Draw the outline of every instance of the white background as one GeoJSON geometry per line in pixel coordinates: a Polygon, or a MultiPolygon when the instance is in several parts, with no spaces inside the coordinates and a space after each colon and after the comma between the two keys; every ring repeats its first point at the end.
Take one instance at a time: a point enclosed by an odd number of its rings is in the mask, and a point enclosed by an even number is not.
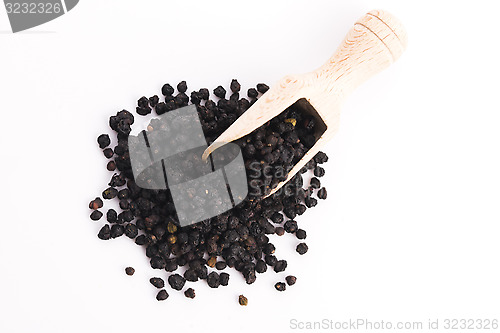
{"type": "Polygon", "coordinates": [[[4,9],[0,8],[0,131],[1,153],[0,332],[204,332],[289,331],[291,318],[301,321],[365,319],[376,321],[424,321],[439,318],[441,326],[446,318],[500,319],[500,210],[500,183],[499,30],[497,1],[212,1],[109,1],[85,0],[61,18],[22,33],[12,35],[4,9]],[[321,65],[334,51],[356,19],[373,8],[387,9],[402,20],[409,33],[409,48],[397,63],[359,88],[344,105],[340,131],[325,151],[330,155],[323,181],[329,197],[297,220],[308,232],[309,253],[301,257],[294,252],[297,241],[292,235],[272,240],[278,246],[277,255],[289,260],[287,272],[298,276],[298,284],[279,294],[272,286],[287,274],[270,272],[259,277],[254,285],[247,286],[239,274],[232,274],[229,287],[212,290],[203,282],[187,284],[197,289],[194,301],[168,288],[170,299],[160,303],[155,300],[156,291],[147,280],[164,274],[151,269],[143,250],[124,237],[104,243],[95,236],[104,221],[90,222],[88,202],[101,192],[111,174],[105,170],[106,161],[96,143],[96,136],[108,130],[107,118],[123,108],[131,110],[139,97],[160,94],[161,85],[186,80],[190,88],[228,86],[232,78],[238,78],[245,90],[259,82],[273,83],[286,74],[307,72],[321,65]],[[247,307],[238,306],[237,299],[242,292],[250,299],[247,307]],[[137,269],[132,278],[122,271],[129,265],[137,269]]]}

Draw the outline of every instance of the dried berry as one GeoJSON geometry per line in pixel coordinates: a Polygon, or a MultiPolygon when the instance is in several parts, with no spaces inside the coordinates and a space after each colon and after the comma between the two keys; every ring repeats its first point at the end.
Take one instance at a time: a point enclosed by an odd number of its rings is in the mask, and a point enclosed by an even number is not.
{"type": "Polygon", "coordinates": [[[117,212],[113,209],[109,209],[107,212],[107,221],[111,223],[114,223],[118,221],[117,214],[117,212]]]}
{"type": "Polygon", "coordinates": [[[142,96],[137,102],[138,106],[141,107],[148,107],[149,105],[149,100],[144,96],[142,96]]]}
{"type": "Polygon", "coordinates": [[[153,96],[149,98],[149,103],[153,108],[156,107],[159,102],[159,97],[156,95],[153,96]]]}
{"type": "Polygon", "coordinates": [[[100,230],[98,234],[98,238],[104,240],[109,240],[111,237],[110,226],[107,224],[100,229],[100,230]]]}
{"type": "Polygon", "coordinates": [[[314,170],[314,175],[317,177],[323,177],[325,174],[325,170],[321,167],[320,166],[316,166],[314,170]]]}
{"type": "Polygon", "coordinates": [[[156,110],[157,115],[162,115],[168,111],[167,105],[163,102],[159,102],[155,107],[155,112],[156,110]]]}
{"type": "Polygon", "coordinates": [[[283,215],[277,212],[276,212],[269,218],[273,221],[271,222],[278,224],[282,223],[284,219],[283,215]]]}
{"type": "Polygon", "coordinates": [[[319,164],[326,163],[328,161],[328,157],[325,153],[320,151],[314,157],[314,161],[319,164]]]}
{"type": "Polygon", "coordinates": [[[123,226],[118,224],[114,224],[111,228],[111,236],[112,238],[116,238],[122,236],[124,233],[124,228],[123,226]]]}
{"type": "Polygon", "coordinates": [[[217,261],[216,257],[210,257],[207,262],[207,265],[212,268],[215,267],[216,261],[217,261]]]}
{"type": "Polygon", "coordinates": [[[298,229],[295,234],[298,239],[306,239],[307,235],[305,230],[301,229],[298,229]]]}
{"type": "Polygon", "coordinates": [[[130,223],[125,226],[125,235],[130,238],[132,239],[138,236],[138,230],[135,224],[130,223]]]}
{"type": "Polygon", "coordinates": [[[176,290],[180,290],[183,288],[186,281],[185,278],[180,275],[175,273],[175,274],[170,275],[168,279],[168,282],[172,289],[176,290]]]}
{"type": "Polygon", "coordinates": [[[109,161],[107,164],[107,170],[110,171],[115,171],[116,169],[116,163],[113,161],[109,161]]]}
{"type": "Polygon", "coordinates": [[[268,255],[270,254],[274,254],[275,252],[275,247],[272,243],[268,243],[264,245],[263,249],[263,253],[268,255]]]}
{"type": "Polygon", "coordinates": [[[275,233],[279,236],[283,236],[285,233],[285,231],[283,227],[279,227],[275,228],[275,233]]]}
{"type": "Polygon", "coordinates": [[[181,81],[177,86],[177,90],[181,93],[185,93],[187,90],[187,85],[186,81],[181,81]]]}
{"type": "Polygon", "coordinates": [[[253,284],[256,280],[256,274],[255,269],[251,268],[249,269],[245,269],[247,270],[243,271],[243,274],[245,278],[246,283],[249,284],[253,284]]]}
{"type": "Polygon", "coordinates": [[[109,148],[107,148],[103,150],[103,153],[105,157],[109,159],[109,158],[113,157],[114,153],[113,149],[109,148]]]}
{"type": "Polygon", "coordinates": [[[325,188],[324,187],[322,188],[318,191],[317,195],[319,199],[326,199],[327,197],[327,192],[325,188]]]}
{"type": "Polygon", "coordinates": [[[165,96],[171,96],[174,92],[174,88],[169,84],[164,84],[162,88],[162,94],[165,96]]]}
{"type": "Polygon", "coordinates": [[[220,261],[215,264],[215,268],[218,270],[224,270],[227,266],[226,262],[222,261],[220,261]]]}
{"type": "Polygon", "coordinates": [[[103,201],[98,197],[97,197],[89,203],[89,208],[91,209],[96,210],[103,207],[103,201]]]}
{"type": "Polygon", "coordinates": [[[275,284],[275,289],[279,291],[285,291],[286,289],[286,284],[283,282],[279,282],[275,284]]]}
{"type": "Polygon", "coordinates": [[[262,94],[266,93],[269,89],[269,86],[263,83],[259,83],[258,85],[257,83],[257,88],[258,92],[262,93],[262,94]]]}
{"type": "Polygon", "coordinates": [[[266,263],[268,264],[266,265],[272,266],[276,265],[276,264],[278,260],[274,255],[266,255],[264,258],[266,263]]]}
{"type": "Polygon", "coordinates": [[[147,237],[144,235],[138,235],[140,236],[136,237],[135,242],[137,245],[144,245],[148,243],[147,237]]]}
{"type": "Polygon", "coordinates": [[[297,279],[296,278],[295,276],[290,276],[292,275],[285,277],[286,283],[290,286],[291,286],[295,284],[297,279]]]}
{"type": "Polygon", "coordinates": [[[298,227],[297,222],[293,220],[289,220],[284,224],[284,228],[287,233],[293,233],[297,231],[298,227]]]}
{"type": "Polygon", "coordinates": [[[306,243],[301,243],[297,245],[296,250],[300,255],[302,255],[306,253],[308,251],[308,247],[306,243]]]}
{"type": "Polygon", "coordinates": [[[255,267],[255,271],[258,273],[265,273],[267,270],[267,266],[266,262],[260,259],[256,262],[255,267]]]}
{"type": "Polygon", "coordinates": [[[195,282],[198,281],[198,275],[195,269],[189,269],[184,272],[184,277],[186,280],[187,281],[195,282]]]}
{"type": "Polygon", "coordinates": [[[314,198],[310,197],[306,197],[304,201],[305,201],[305,205],[309,208],[315,207],[317,204],[317,200],[314,198]]]}
{"type": "MultiPolygon", "coordinates": [[[[173,272],[173,271],[177,270],[178,266],[178,265],[175,259],[167,259],[166,262],[165,270],[169,272],[173,272]]],[[[140,236],[135,239],[142,237],[140,236]]]]}
{"type": "Polygon", "coordinates": [[[257,97],[258,95],[258,91],[254,88],[250,88],[249,90],[248,88],[247,95],[248,97],[253,99],[257,97]]]}
{"type": "Polygon", "coordinates": [[[274,270],[276,273],[281,272],[285,270],[287,266],[287,261],[285,260],[278,260],[274,266],[274,270]]]}
{"type": "Polygon", "coordinates": [[[239,297],[238,301],[241,306],[246,306],[248,305],[248,301],[247,297],[246,297],[243,295],[239,295],[239,297]]]}
{"type": "Polygon", "coordinates": [[[220,98],[225,98],[226,92],[226,91],[222,86],[218,86],[218,87],[214,89],[214,95],[220,98]]]}
{"type": "Polygon", "coordinates": [[[301,215],[304,213],[305,213],[306,209],[307,209],[306,206],[302,205],[303,204],[299,204],[295,206],[295,213],[300,216],[301,215]]]}
{"type": "Polygon", "coordinates": [[[118,197],[120,200],[127,199],[130,197],[130,190],[126,188],[121,190],[118,193],[118,197]]]}
{"type": "Polygon", "coordinates": [[[100,148],[103,149],[109,146],[111,142],[110,138],[108,134],[102,134],[98,137],[97,141],[100,148]]]}
{"type": "Polygon", "coordinates": [[[208,100],[209,98],[209,90],[205,88],[203,88],[199,90],[199,97],[203,100],[208,100]]]}
{"type": "Polygon", "coordinates": [[[98,210],[93,211],[90,215],[90,218],[95,221],[99,220],[103,215],[103,213],[98,210]]]}
{"type": "Polygon", "coordinates": [[[184,293],[184,294],[187,298],[191,298],[191,299],[195,298],[195,290],[192,288],[188,288],[184,293]]]}
{"type": "Polygon", "coordinates": [[[231,82],[230,86],[230,90],[234,93],[236,93],[240,91],[241,87],[241,86],[237,80],[235,79],[234,78],[231,82]]]}
{"type": "Polygon", "coordinates": [[[111,187],[109,187],[109,188],[104,191],[103,190],[102,197],[105,199],[112,199],[116,197],[118,193],[118,192],[115,188],[111,187]]]}
{"type": "Polygon", "coordinates": [[[125,270],[126,274],[130,276],[131,276],[135,273],[135,269],[131,267],[126,267],[125,270]]]}
{"type": "Polygon", "coordinates": [[[159,291],[156,297],[157,300],[160,301],[166,300],[169,296],[169,295],[166,290],[163,289],[159,291]]]}
{"type": "Polygon", "coordinates": [[[318,178],[313,177],[312,179],[311,177],[310,183],[310,187],[314,189],[316,189],[320,188],[321,184],[321,183],[318,178]]]}
{"type": "Polygon", "coordinates": [[[219,276],[220,285],[225,286],[227,286],[229,281],[230,275],[228,273],[222,272],[219,276]]]}
{"type": "Polygon", "coordinates": [[[159,289],[163,288],[165,285],[164,280],[158,277],[152,277],[154,278],[150,278],[150,283],[154,286],[159,289]]]}
{"type": "Polygon", "coordinates": [[[152,110],[149,106],[145,107],[136,107],[136,111],[138,115],[144,116],[150,114],[152,110]]]}
{"type": "Polygon", "coordinates": [[[208,274],[207,281],[208,285],[212,288],[218,288],[220,284],[220,279],[219,274],[215,272],[210,272],[212,273],[208,274]]]}
{"type": "Polygon", "coordinates": [[[134,218],[133,213],[129,210],[125,211],[124,211],[119,214],[118,215],[118,223],[129,222],[131,222],[134,218]]]}

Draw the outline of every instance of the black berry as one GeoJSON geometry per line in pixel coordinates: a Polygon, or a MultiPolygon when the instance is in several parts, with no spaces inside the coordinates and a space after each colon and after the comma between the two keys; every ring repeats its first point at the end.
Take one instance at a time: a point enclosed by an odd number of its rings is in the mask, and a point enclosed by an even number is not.
{"type": "Polygon", "coordinates": [[[195,298],[195,292],[193,288],[188,288],[184,293],[187,298],[191,298],[191,299],[195,298]]]}
{"type": "Polygon", "coordinates": [[[111,142],[110,138],[108,134],[102,134],[98,137],[97,141],[99,145],[100,148],[103,149],[109,146],[111,142]]]}
{"type": "Polygon", "coordinates": [[[183,288],[186,281],[185,278],[178,274],[173,274],[169,276],[168,281],[168,282],[172,289],[176,290],[180,290],[183,288]]]}
{"type": "Polygon", "coordinates": [[[154,277],[150,279],[150,283],[154,286],[159,289],[163,288],[165,285],[164,280],[158,277],[154,277]]]}
{"type": "Polygon", "coordinates": [[[285,291],[286,289],[286,284],[282,282],[279,282],[275,284],[275,289],[279,291],[285,291]]]}
{"type": "Polygon", "coordinates": [[[166,300],[169,296],[169,295],[166,290],[163,289],[159,291],[156,297],[157,300],[160,301],[166,300]]]}
{"type": "Polygon", "coordinates": [[[297,245],[296,250],[300,255],[302,255],[306,253],[308,251],[308,247],[306,243],[301,243],[297,245]]]}
{"type": "Polygon", "coordinates": [[[295,284],[297,279],[295,276],[290,276],[292,275],[285,277],[286,283],[290,286],[291,286],[295,284]]]}

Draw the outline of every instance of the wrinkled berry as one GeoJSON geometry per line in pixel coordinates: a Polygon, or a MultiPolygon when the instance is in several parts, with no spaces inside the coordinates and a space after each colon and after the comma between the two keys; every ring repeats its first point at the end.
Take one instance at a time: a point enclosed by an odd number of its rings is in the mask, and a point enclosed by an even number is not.
{"type": "Polygon", "coordinates": [[[285,270],[287,266],[287,261],[285,260],[278,260],[274,266],[274,270],[276,273],[281,272],[285,270]]]}
{"type": "Polygon", "coordinates": [[[295,284],[297,279],[296,278],[295,276],[290,276],[292,275],[285,277],[286,283],[290,286],[291,286],[295,284]]]}
{"type": "Polygon", "coordinates": [[[207,282],[210,287],[213,288],[218,288],[220,284],[220,281],[219,274],[215,272],[211,272],[208,276],[207,278],[207,282]]]}
{"type": "Polygon", "coordinates": [[[103,149],[109,146],[111,142],[110,138],[108,134],[102,134],[98,137],[97,141],[100,148],[103,149]]]}
{"type": "Polygon", "coordinates": [[[250,88],[249,90],[248,88],[247,95],[248,97],[254,99],[252,98],[256,98],[258,95],[258,91],[254,88],[250,88]]]}
{"type": "Polygon", "coordinates": [[[237,80],[235,79],[234,79],[231,81],[230,88],[233,93],[236,93],[240,91],[241,87],[241,86],[237,80]]]}
{"type": "Polygon", "coordinates": [[[246,297],[243,295],[239,295],[239,297],[238,301],[241,306],[246,306],[248,305],[248,301],[247,297],[246,297]]]}
{"type": "Polygon", "coordinates": [[[319,199],[326,199],[327,197],[327,192],[325,188],[324,187],[322,188],[318,191],[317,195],[319,199]]]}
{"type": "Polygon", "coordinates": [[[125,226],[125,235],[128,237],[133,239],[134,238],[138,235],[138,230],[135,224],[130,223],[125,226]]]}
{"type": "Polygon", "coordinates": [[[103,213],[98,210],[93,211],[90,215],[90,218],[95,221],[99,220],[103,215],[103,213]]]}
{"type": "Polygon", "coordinates": [[[258,92],[262,93],[262,94],[266,93],[269,89],[269,86],[265,84],[261,83],[259,83],[258,85],[257,83],[257,88],[258,92]]]}
{"type": "Polygon", "coordinates": [[[98,238],[102,239],[103,240],[108,240],[111,238],[110,227],[108,224],[105,224],[100,230],[98,234],[98,238]]]}
{"type": "Polygon", "coordinates": [[[191,299],[195,298],[195,290],[192,288],[188,288],[184,293],[184,294],[187,298],[191,298],[191,299]]]}
{"type": "Polygon", "coordinates": [[[282,282],[279,282],[275,284],[275,289],[279,291],[285,291],[286,289],[286,284],[282,282]]]}
{"type": "Polygon", "coordinates": [[[307,236],[306,231],[302,229],[298,229],[295,234],[298,239],[305,239],[307,236]]]}
{"type": "Polygon", "coordinates": [[[176,273],[171,275],[170,275],[168,279],[168,282],[172,289],[176,290],[180,290],[183,288],[186,281],[185,278],[180,275],[176,273]]]}
{"type": "Polygon", "coordinates": [[[123,226],[118,224],[114,224],[111,228],[111,236],[112,238],[116,238],[122,236],[124,233],[124,228],[123,226]]]}
{"type": "Polygon", "coordinates": [[[160,301],[166,300],[169,296],[169,295],[166,290],[163,289],[159,291],[156,297],[157,300],[160,301]]]}
{"type": "Polygon", "coordinates": [[[169,84],[165,84],[162,88],[162,94],[165,96],[171,96],[174,92],[174,88],[169,84]]]}
{"type": "Polygon", "coordinates": [[[113,157],[114,153],[113,149],[109,148],[107,148],[103,150],[103,153],[105,157],[109,159],[109,158],[113,157]]]}
{"type": "Polygon", "coordinates": [[[312,177],[310,181],[310,185],[313,189],[317,189],[320,188],[321,184],[321,183],[318,178],[313,177],[313,179],[312,177]]]}
{"type": "Polygon", "coordinates": [[[185,93],[187,90],[187,85],[186,81],[181,81],[177,86],[177,90],[181,93],[185,93]]]}
{"type": "Polygon", "coordinates": [[[226,92],[226,91],[222,86],[218,86],[218,87],[214,89],[214,95],[220,98],[225,98],[226,92]]]}
{"type": "Polygon", "coordinates": [[[103,201],[98,197],[97,197],[89,203],[89,208],[91,209],[96,210],[103,207],[103,201]]]}
{"type": "Polygon", "coordinates": [[[224,273],[220,273],[219,277],[220,285],[225,286],[227,286],[229,281],[230,275],[228,273],[222,272],[224,273]]]}
{"type": "Polygon", "coordinates": [[[306,253],[308,251],[308,247],[306,243],[301,243],[297,245],[296,250],[300,255],[302,255],[306,253]]]}
{"type": "Polygon", "coordinates": [[[154,286],[159,289],[163,288],[165,285],[164,280],[162,278],[156,277],[152,277],[154,278],[150,278],[150,283],[154,286]]]}

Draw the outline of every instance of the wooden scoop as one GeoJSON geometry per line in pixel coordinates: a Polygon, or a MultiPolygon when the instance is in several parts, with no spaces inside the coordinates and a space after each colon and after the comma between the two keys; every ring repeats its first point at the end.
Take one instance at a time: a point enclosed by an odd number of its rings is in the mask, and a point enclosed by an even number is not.
{"type": "Polygon", "coordinates": [[[216,149],[251,132],[276,116],[293,104],[297,102],[307,108],[314,110],[324,123],[324,130],[315,143],[289,173],[288,178],[273,189],[269,195],[275,192],[294,176],[310,159],[314,157],[335,134],[338,130],[341,106],[346,96],[358,86],[373,75],[386,68],[399,58],[407,46],[407,35],[401,23],[393,16],[385,11],[373,10],[356,22],[335,54],[322,66],[316,70],[306,74],[286,76],[273,86],[250,108],[240,117],[207,148],[203,154],[204,160],[216,149]]]}

